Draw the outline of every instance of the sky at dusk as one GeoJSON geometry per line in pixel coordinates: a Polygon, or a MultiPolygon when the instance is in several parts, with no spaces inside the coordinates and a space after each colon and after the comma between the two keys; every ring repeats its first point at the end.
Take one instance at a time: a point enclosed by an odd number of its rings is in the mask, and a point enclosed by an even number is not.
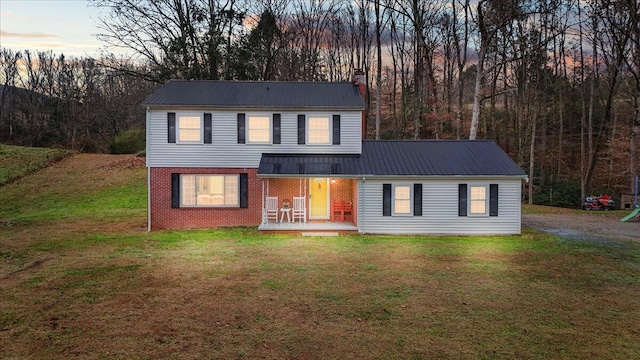
{"type": "Polygon", "coordinates": [[[99,57],[104,44],[95,37],[99,30],[97,29],[99,9],[90,7],[87,0],[0,0],[0,47],[9,48],[16,51],[29,50],[51,50],[58,55],[62,53],[68,57],[99,57]]]}

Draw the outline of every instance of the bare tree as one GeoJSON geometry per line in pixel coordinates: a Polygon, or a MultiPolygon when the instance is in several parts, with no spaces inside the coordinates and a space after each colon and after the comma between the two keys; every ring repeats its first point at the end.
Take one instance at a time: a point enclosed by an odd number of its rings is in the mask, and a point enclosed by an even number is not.
{"type": "Polygon", "coordinates": [[[9,139],[13,139],[13,132],[14,128],[13,119],[15,88],[18,81],[18,62],[21,60],[22,56],[21,52],[15,52],[9,49],[1,48],[0,51],[0,85],[2,85],[0,88],[0,134],[5,131],[7,132],[5,138],[9,139]]]}
{"type": "Polygon", "coordinates": [[[242,29],[240,25],[245,16],[245,10],[239,7],[238,1],[230,0],[225,2],[197,0],[92,0],[93,5],[108,11],[107,15],[100,20],[101,33],[97,36],[112,47],[125,49],[134,53],[133,58],[149,63],[151,72],[135,74],[151,81],[163,82],[170,78],[214,79],[230,75],[232,62],[234,39],[242,29]]]}

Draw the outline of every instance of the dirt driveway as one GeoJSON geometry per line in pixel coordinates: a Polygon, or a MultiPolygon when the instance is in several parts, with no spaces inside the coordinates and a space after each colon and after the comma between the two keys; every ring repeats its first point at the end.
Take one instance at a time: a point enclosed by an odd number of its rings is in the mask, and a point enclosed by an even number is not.
{"type": "Polygon", "coordinates": [[[624,217],[627,213],[617,212],[613,213],[597,212],[585,212],[583,213],[561,213],[539,214],[523,214],[522,221],[523,226],[546,232],[553,233],[568,238],[590,240],[611,240],[616,241],[623,240],[640,241],[640,222],[621,222],[620,218],[624,217]]]}

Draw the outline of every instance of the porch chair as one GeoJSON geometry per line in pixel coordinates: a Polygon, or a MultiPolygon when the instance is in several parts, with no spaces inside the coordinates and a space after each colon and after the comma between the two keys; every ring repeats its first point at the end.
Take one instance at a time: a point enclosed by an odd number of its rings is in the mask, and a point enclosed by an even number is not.
{"type": "Polygon", "coordinates": [[[333,200],[331,204],[331,221],[344,221],[343,202],[340,200],[333,200]]]}
{"type": "Polygon", "coordinates": [[[293,197],[293,210],[292,214],[294,223],[295,222],[297,218],[298,219],[306,223],[306,198],[304,197],[293,197]]]}
{"type": "Polygon", "coordinates": [[[353,209],[352,202],[350,201],[344,201],[343,204],[343,218],[342,216],[343,221],[353,221],[353,209]]]}
{"type": "Polygon", "coordinates": [[[264,219],[263,219],[265,223],[268,223],[270,219],[273,219],[277,224],[278,220],[278,197],[271,197],[267,196],[265,200],[264,219]]]}

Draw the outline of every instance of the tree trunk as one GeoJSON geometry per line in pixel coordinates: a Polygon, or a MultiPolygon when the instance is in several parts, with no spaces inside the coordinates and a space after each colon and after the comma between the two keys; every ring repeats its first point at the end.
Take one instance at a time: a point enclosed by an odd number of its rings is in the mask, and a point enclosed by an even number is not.
{"type": "Polygon", "coordinates": [[[532,127],[531,134],[530,151],[529,158],[529,167],[528,200],[528,204],[533,204],[533,183],[535,175],[534,176],[535,166],[535,143],[537,126],[537,114],[534,114],[532,127]]]}
{"type": "Polygon", "coordinates": [[[474,99],[472,111],[472,117],[471,122],[469,139],[472,140],[476,139],[479,122],[480,113],[481,109],[482,97],[482,81],[484,70],[484,60],[486,51],[484,47],[480,49],[478,56],[478,62],[476,70],[476,74],[474,90],[474,99]]]}
{"type": "Polygon", "coordinates": [[[375,0],[376,30],[377,64],[376,87],[376,103],[375,126],[375,139],[378,140],[380,139],[381,123],[381,111],[382,89],[381,91],[382,83],[382,78],[381,74],[382,70],[382,61],[381,38],[381,31],[380,4],[380,0],[375,0]]]}

